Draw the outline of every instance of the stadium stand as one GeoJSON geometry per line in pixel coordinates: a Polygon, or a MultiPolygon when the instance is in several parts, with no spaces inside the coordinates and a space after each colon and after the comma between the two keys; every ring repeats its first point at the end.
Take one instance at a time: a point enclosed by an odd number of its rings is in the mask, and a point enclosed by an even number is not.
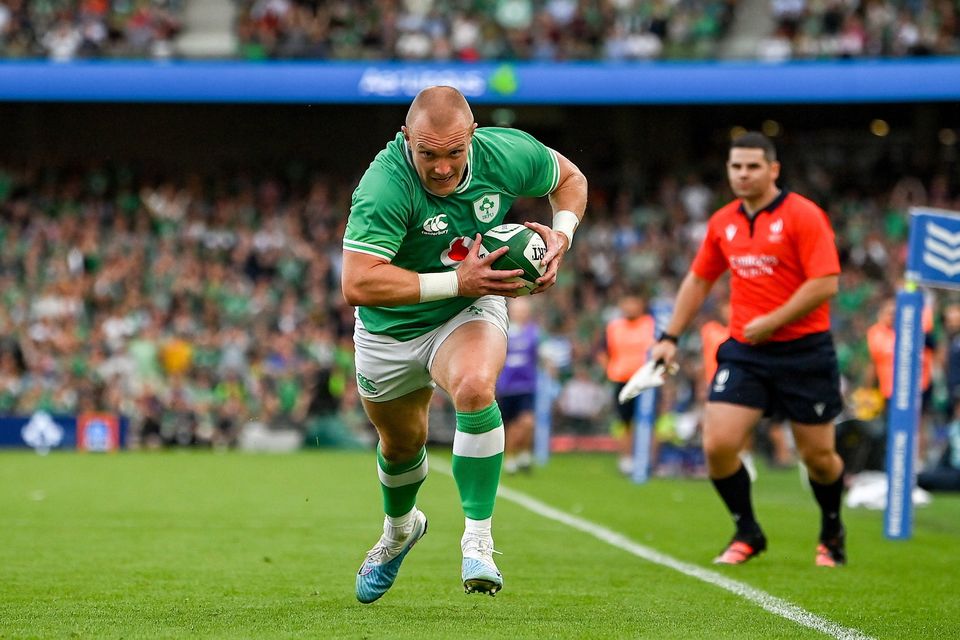
{"type": "MultiPolygon", "coordinates": [[[[102,409],[131,417],[133,445],[234,443],[244,422],[253,421],[275,428],[341,434],[348,440],[367,434],[354,388],[351,354],[352,312],[339,295],[339,242],[353,184],[324,174],[285,175],[247,171],[142,175],[129,166],[89,164],[56,170],[36,165],[5,165],[0,172],[0,336],[0,413],[28,414],[40,408],[57,414],[102,409]]],[[[598,338],[627,282],[656,282],[656,295],[669,295],[689,262],[707,215],[726,195],[691,169],[684,179],[663,178],[651,198],[638,201],[629,190],[595,190],[588,220],[578,235],[578,246],[540,318],[549,336],[544,350],[559,385],[579,370],[581,379],[603,380],[593,361],[598,338]]],[[[946,174],[923,180],[908,178],[879,193],[834,188],[829,177],[811,171],[793,182],[819,199],[834,217],[844,265],[842,291],[834,306],[834,324],[848,390],[860,388],[868,365],[864,308],[875,308],[902,271],[905,208],[913,203],[960,209],[960,195],[946,174]]],[[[686,379],[700,380],[695,330],[682,345],[690,352],[686,379]]],[[[534,217],[537,212],[521,205],[515,215],[534,217]]],[[[602,433],[609,424],[601,414],[594,425],[602,433]]]]}
{"type": "Polygon", "coordinates": [[[955,55],[958,51],[957,10],[954,2],[941,1],[872,0],[868,2],[832,0],[664,0],[653,2],[610,0],[583,3],[570,0],[527,0],[439,2],[416,0],[371,4],[346,0],[328,3],[305,0],[247,0],[241,4],[236,28],[241,58],[397,59],[407,61],[443,61],[512,60],[527,61],[752,58],[776,62],[791,59],[955,55]]]}
{"type": "Polygon", "coordinates": [[[3,0],[0,4],[0,56],[10,58],[29,58],[46,57],[59,63],[81,58],[150,58],[165,59],[174,56],[173,40],[182,29],[184,0],[123,1],[95,0],[84,0],[77,2],[66,0],[3,0]]]}
{"type": "MultiPolygon", "coordinates": [[[[143,157],[138,146],[164,146],[173,116],[152,104],[115,112],[117,122],[73,131],[64,123],[78,111],[65,103],[41,116],[26,107],[8,139],[33,146],[34,161],[10,162],[17,152],[0,155],[0,336],[0,413],[111,411],[131,417],[133,444],[233,444],[248,421],[347,440],[368,434],[354,389],[351,355],[352,310],[339,297],[339,242],[353,184],[348,176],[244,169],[198,170],[204,144],[183,133],[175,143],[184,156],[198,155],[189,168],[145,172],[123,162],[143,157]],[[114,139],[114,165],[46,158],[46,146],[87,151],[102,136],[114,139]],[[144,128],[122,145],[113,129],[144,128]]],[[[597,61],[842,58],[944,56],[958,53],[957,3],[890,0],[840,2],[832,0],[596,0],[386,0],[374,3],[354,0],[42,0],[0,0],[0,57],[67,61],[91,58],[213,58],[427,62],[523,61],[538,62],[597,61]]],[[[592,191],[590,213],[563,279],[540,317],[549,337],[544,350],[558,391],[574,376],[594,391],[603,380],[593,363],[597,339],[627,282],[656,282],[652,295],[669,296],[687,266],[710,212],[725,199],[717,161],[658,170],[656,161],[633,149],[635,138],[687,148],[705,131],[652,136],[656,127],[621,115],[617,134],[602,132],[585,155],[592,191]]],[[[955,173],[934,168],[928,141],[916,157],[922,175],[873,170],[884,162],[873,153],[901,156],[898,171],[910,166],[905,145],[840,157],[827,146],[794,142],[791,184],[833,213],[845,269],[834,317],[843,369],[851,392],[861,388],[868,365],[863,308],[873,308],[902,274],[906,208],[914,204],[960,209],[955,173]],[[857,184],[844,174],[872,177],[857,184]]],[[[254,153],[303,154],[315,143],[295,127],[247,128],[242,117],[232,119],[213,140],[223,158],[239,167],[259,134],[288,139],[284,145],[254,153]]],[[[356,151],[349,126],[322,135],[344,165],[356,151]]],[[[688,406],[697,399],[699,372],[689,364],[682,372],[677,402],[688,406]]],[[[936,137],[942,118],[918,108],[915,130],[936,137]]],[[[497,110],[484,120],[509,125],[522,107],[497,110]]],[[[539,110],[536,118],[555,123],[564,117],[556,104],[539,110]]],[[[674,67],[670,65],[596,64],[590,68],[674,67]]],[[[558,423],[584,421],[558,405],[558,423]]],[[[683,345],[695,362],[699,347],[692,336],[683,345]]],[[[609,419],[603,412],[590,420],[603,432],[609,419]]],[[[520,205],[518,219],[542,213],[520,205]]],[[[730,111],[717,121],[735,122],[730,111]]],[[[737,107],[736,120],[751,108],[737,107]]]]}
{"type": "Polygon", "coordinates": [[[662,58],[702,58],[712,55],[731,18],[732,4],[721,0],[690,0],[646,2],[616,1],[582,3],[569,0],[538,2],[530,0],[435,2],[428,0],[412,0],[374,4],[346,0],[333,3],[300,2],[283,0],[253,0],[244,3],[238,23],[241,57],[252,58],[395,59],[409,61],[469,61],[502,59],[528,61],[592,60],[638,60],[662,58]]]}
{"type": "Polygon", "coordinates": [[[877,0],[845,2],[840,0],[599,0],[588,2],[569,0],[395,0],[373,3],[356,0],[85,0],[78,2],[63,0],[1,0],[0,5],[0,56],[8,58],[47,58],[58,61],[93,58],[203,58],[440,61],[620,61],[748,58],[766,60],[955,55],[960,51],[956,4],[947,0],[877,0]]]}
{"type": "Polygon", "coordinates": [[[949,1],[915,2],[904,0],[870,0],[866,2],[844,2],[840,0],[770,0],[774,28],[758,43],[757,56],[761,60],[816,59],[956,55],[960,50],[960,35],[957,24],[957,4],[949,1]]]}

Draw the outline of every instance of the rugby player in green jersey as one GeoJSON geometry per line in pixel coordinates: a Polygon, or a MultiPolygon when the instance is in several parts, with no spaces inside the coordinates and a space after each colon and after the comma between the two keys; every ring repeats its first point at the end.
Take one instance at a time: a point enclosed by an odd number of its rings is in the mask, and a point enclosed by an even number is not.
{"type": "Polygon", "coordinates": [[[377,458],[385,515],[382,537],[367,554],[356,578],[356,596],[362,603],[374,602],[392,586],[405,555],[427,530],[427,518],[416,506],[417,493],[427,474],[426,448],[428,407],[436,384],[448,393],[457,411],[452,466],[465,517],[461,573],[465,591],[495,594],[504,584],[493,558],[491,523],[504,449],[504,429],[495,397],[495,383],[505,360],[507,324],[505,297],[513,297],[522,285],[509,280],[522,272],[494,270],[491,265],[507,248],[484,255],[480,252],[480,235],[500,223],[517,197],[548,197],[554,214],[552,227],[532,222],[526,224],[543,236],[548,250],[543,259],[546,270],[533,294],[547,290],[555,283],[558,270],[587,204],[587,180],[573,163],[524,132],[512,129],[478,128],[466,99],[453,87],[437,86],[424,89],[413,100],[400,133],[374,159],[355,190],[343,242],[342,291],[347,302],[357,307],[355,335],[357,384],[367,414],[380,436],[377,458]]]}

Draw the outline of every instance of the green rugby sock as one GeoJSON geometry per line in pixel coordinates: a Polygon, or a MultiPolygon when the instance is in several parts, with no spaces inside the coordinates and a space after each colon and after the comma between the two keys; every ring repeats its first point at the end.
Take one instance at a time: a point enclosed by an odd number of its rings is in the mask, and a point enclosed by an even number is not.
{"type": "Polygon", "coordinates": [[[387,516],[394,517],[402,516],[410,512],[415,505],[418,491],[427,476],[428,467],[425,446],[410,460],[396,463],[387,461],[382,455],[381,450],[378,443],[377,453],[378,471],[383,497],[384,511],[387,516]]]}
{"type": "Polygon", "coordinates": [[[499,406],[495,402],[484,409],[474,412],[457,412],[457,425],[453,446],[452,471],[458,487],[465,517],[475,520],[483,520],[492,516],[502,466],[504,446],[504,430],[499,406]]]}

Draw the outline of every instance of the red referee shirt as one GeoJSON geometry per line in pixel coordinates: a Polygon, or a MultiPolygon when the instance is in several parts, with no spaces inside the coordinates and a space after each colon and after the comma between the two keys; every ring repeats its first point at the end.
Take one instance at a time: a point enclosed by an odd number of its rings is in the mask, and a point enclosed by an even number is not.
{"type": "MultiPolygon", "coordinates": [[[[712,282],[727,269],[731,269],[731,336],[745,343],[743,327],[755,317],[768,313],[786,302],[806,280],[840,273],[840,266],[832,228],[823,210],[811,201],[797,194],[783,191],[776,199],[756,214],[752,221],[747,215],[739,198],[715,212],[709,221],[707,233],[691,267],[695,275],[712,282]]],[[[771,337],[772,341],[793,340],[809,334],[829,330],[829,303],[825,302],[807,315],[778,329],[771,337]]]]}

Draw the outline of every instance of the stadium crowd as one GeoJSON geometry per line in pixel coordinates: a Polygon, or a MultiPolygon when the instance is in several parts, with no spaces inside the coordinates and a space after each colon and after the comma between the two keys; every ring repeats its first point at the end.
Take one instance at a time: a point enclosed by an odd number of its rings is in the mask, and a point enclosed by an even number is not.
{"type": "Polygon", "coordinates": [[[658,0],[650,3],[631,0],[603,0],[583,3],[575,0],[458,0],[446,3],[429,0],[386,1],[373,3],[350,0],[319,2],[312,0],[246,0],[242,5],[237,30],[242,58],[296,58],[428,60],[441,61],[515,60],[534,61],[593,60],[641,60],[661,58],[703,58],[711,56],[730,24],[734,2],[730,0],[658,0]]]}
{"type": "Polygon", "coordinates": [[[165,59],[174,56],[173,40],[183,27],[183,11],[185,0],[0,0],[0,58],[29,58],[46,57],[59,63],[81,58],[150,58],[165,59]]]}
{"type": "MultiPolygon", "coordinates": [[[[368,3],[345,0],[329,3],[306,0],[245,0],[237,26],[241,58],[301,58],[431,60],[437,61],[518,60],[524,61],[692,59],[715,58],[722,40],[729,34],[737,5],[736,0],[601,0],[581,3],[574,0],[465,0],[441,3],[432,0],[368,3]]],[[[960,50],[956,4],[948,0],[771,0],[769,7],[774,31],[757,42],[757,58],[773,61],[801,58],[899,57],[929,55],[956,55],[960,50]]]]}
{"type": "MultiPolygon", "coordinates": [[[[139,175],[128,166],[91,165],[66,169],[6,165],[0,172],[0,413],[111,411],[130,417],[134,444],[233,444],[244,425],[251,422],[308,433],[323,445],[369,437],[358,401],[352,367],[353,310],[339,296],[340,243],[353,184],[329,175],[238,172],[227,175],[139,175]]],[[[612,400],[596,357],[605,323],[616,314],[619,297],[639,283],[651,299],[671,296],[690,261],[711,211],[728,197],[722,182],[710,183],[691,171],[685,178],[664,177],[652,197],[642,197],[626,187],[592,189],[587,219],[547,304],[537,306],[544,337],[541,356],[558,392],[558,425],[570,421],[601,434],[610,430],[612,400]]],[[[836,226],[844,272],[832,319],[852,412],[876,412],[857,398],[876,386],[865,335],[904,269],[907,207],[913,203],[959,209],[958,187],[945,175],[901,179],[892,189],[877,193],[835,187],[830,174],[811,166],[797,173],[789,186],[822,203],[836,226]]],[[[686,352],[665,429],[698,406],[702,396],[698,332],[692,329],[680,344],[686,352]]],[[[511,214],[516,221],[545,216],[534,201],[520,201],[511,214]]]]}
{"type": "Polygon", "coordinates": [[[896,57],[942,55],[957,55],[960,51],[960,29],[958,25],[958,4],[949,0],[922,1],[912,0],[869,0],[864,2],[839,0],[770,0],[775,30],[758,44],[758,56],[765,60],[858,58],[863,57],[896,57]]]}
{"type": "MultiPolygon", "coordinates": [[[[738,5],[737,0],[590,0],[378,0],[235,0],[235,57],[248,60],[289,59],[448,61],[514,60],[520,61],[715,59],[730,31],[738,5]]],[[[771,34],[752,33],[758,39],[756,56],[763,61],[960,54],[957,3],[947,0],[770,0],[771,34]]],[[[48,58],[59,62],[88,58],[179,58],[176,39],[191,28],[185,9],[188,0],[0,0],[0,58],[48,58]]]]}

